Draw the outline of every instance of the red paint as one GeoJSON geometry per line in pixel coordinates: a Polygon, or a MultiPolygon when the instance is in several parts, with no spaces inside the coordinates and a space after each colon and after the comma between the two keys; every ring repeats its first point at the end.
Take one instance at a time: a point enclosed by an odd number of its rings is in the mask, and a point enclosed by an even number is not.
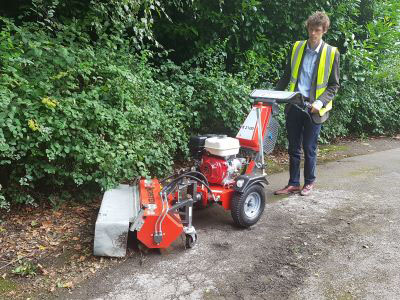
{"type": "Polygon", "coordinates": [[[251,161],[247,167],[245,173],[246,174],[251,174],[255,166],[255,162],[256,161],[252,160],[251,161]]]}
{"type": "MultiPolygon", "coordinates": [[[[176,240],[183,231],[183,226],[179,214],[175,213],[168,213],[163,221],[162,226],[163,237],[160,244],[155,244],[153,237],[155,230],[155,225],[158,218],[163,211],[160,193],[161,188],[157,179],[153,179],[149,184],[146,180],[142,179],[139,184],[139,189],[141,204],[145,209],[144,214],[144,223],[141,229],[137,233],[137,238],[149,248],[168,248],[172,242],[176,240]]],[[[168,197],[169,206],[172,206],[173,197],[168,197]]],[[[165,205],[164,210],[165,212],[166,207],[165,205]]]]}
{"type": "Polygon", "coordinates": [[[215,197],[218,201],[224,208],[226,210],[230,210],[231,208],[231,202],[233,195],[235,191],[231,188],[230,187],[216,186],[210,186],[211,189],[215,197]]]}
{"type": "Polygon", "coordinates": [[[205,175],[209,183],[216,184],[222,184],[224,179],[227,175],[228,165],[225,159],[222,158],[217,156],[212,156],[204,154],[202,158],[202,162],[200,166],[200,168],[201,172],[205,175]]]}

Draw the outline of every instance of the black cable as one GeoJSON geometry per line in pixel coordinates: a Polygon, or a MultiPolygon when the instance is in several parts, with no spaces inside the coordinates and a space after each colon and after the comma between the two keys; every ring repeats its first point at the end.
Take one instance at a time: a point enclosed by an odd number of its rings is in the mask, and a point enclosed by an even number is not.
{"type": "Polygon", "coordinates": [[[187,174],[191,174],[191,173],[200,175],[200,177],[201,175],[208,186],[209,184],[209,183],[206,177],[203,173],[196,171],[191,171],[184,173],[187,174]]]}
{"type": "Polygon", "coordinates": [[[176,176],[179,176],[180,177],[187,174],[196,174],[201,176],[207,184],[207,185],[209,184],[207,178],[202,173],[197,171],[193,171],[191,170],[179,175],[180,174],[174,174],[161,180],[160,183],[161,184],[167,180],[176,176]]]}
{"type": "Polygon", "coordinates": [[[172,175],[167,177],[161,180],[160,179],[160,184],[161,184],[167,180],[173,177],[178,176],[178,174],[174,174],[172,175]]]}
{"type": "Polygon", "coordinates": [[[197,177],[185,174],[184,174],[180,176],[173,181],[162,189],[162,192],[166,192],[168,194],[174,189],[179,180],[185,178],[185,177],[190,178],[197,181],[206,187],[211,194],[214,200],[215,200],[214,194],[213,193],[210,187],[204,182],[198,178],[197,177]]]}
{"type": "Polygon", "coordinates": [[[188,175],[184,176],[195,180],[199,182],[203,185],[207,187],[206,188],[210,191],[211,194],[212,192],[212,191],[209,186],[209,185],[204,182],[198,178],[194,176],[188,175]]]}
{"type": "Polygon", "coordinates": [[[179,176],[172,181],[167,185],[164,187],[163,188],[161,192],[163,192],[169,194],[171,190],[173,190],[178,182],[179,182],[179,180],[184,178],[187,175],[183,174],[179,176]]]}

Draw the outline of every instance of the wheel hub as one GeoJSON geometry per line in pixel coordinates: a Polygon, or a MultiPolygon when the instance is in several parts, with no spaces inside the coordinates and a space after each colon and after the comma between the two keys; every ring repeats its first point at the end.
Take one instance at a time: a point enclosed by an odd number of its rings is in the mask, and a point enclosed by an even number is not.
{"type": "Polygon", "coordinates": [[[254,193],[250,193],[247,197],[244,204],[244,212],[247,217],[251,219],[256,217],[258,215],[261,204],[261,202],[260,195],[256,192],[252,192],[254,193]]]}

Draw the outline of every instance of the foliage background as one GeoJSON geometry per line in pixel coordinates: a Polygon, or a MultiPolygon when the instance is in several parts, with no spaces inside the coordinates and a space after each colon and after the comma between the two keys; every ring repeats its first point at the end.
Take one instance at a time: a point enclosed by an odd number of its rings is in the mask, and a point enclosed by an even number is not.
{"type": "MultiPolygon", "coordinates": [[[[400,128],[399,74],[400,60],[399,28],[400,2],[393,0],[268,1],[246,0],[219,1],[203,0],[136,0],[95,1],[91,0],[19,0],[0,6],[0,208],[9,208],[11,204],[32,204],[48,200],[54,205],[69,199],[88,199],[94,193],[136,176],[162,176],[170,172],[173,160],[187,156],[187,142],[190,135],[207,132],[235,133],[250,108],[251,102],[246,95],[254,88],[272,88],[281,74],[292,41],[306,38],[304,22],[308,15],[317,10],[324,10],[330,15],[332,26],[324,40],[340,48],[341,56],[341,88],[329,121],[324,126],[320,140],[324,143],[341,136],[396,133],[400,128]]],[[[280,144],[285,145],[285,132],[281,130],[280,144]]]]}

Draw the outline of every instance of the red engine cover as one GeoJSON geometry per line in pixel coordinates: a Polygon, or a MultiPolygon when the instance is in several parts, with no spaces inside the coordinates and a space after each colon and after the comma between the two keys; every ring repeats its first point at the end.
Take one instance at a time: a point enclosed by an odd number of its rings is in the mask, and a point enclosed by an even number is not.
{"type": "Polygon", "coordinates": [[[203,154],[202,161],[200,168],[201,172],[205,175],[209,183],[217,184],[221,184],[221,186],[224,179],[227,175],[228,165],[226,161],[222,158],[214,156],[204,155],[203,154]]]}

